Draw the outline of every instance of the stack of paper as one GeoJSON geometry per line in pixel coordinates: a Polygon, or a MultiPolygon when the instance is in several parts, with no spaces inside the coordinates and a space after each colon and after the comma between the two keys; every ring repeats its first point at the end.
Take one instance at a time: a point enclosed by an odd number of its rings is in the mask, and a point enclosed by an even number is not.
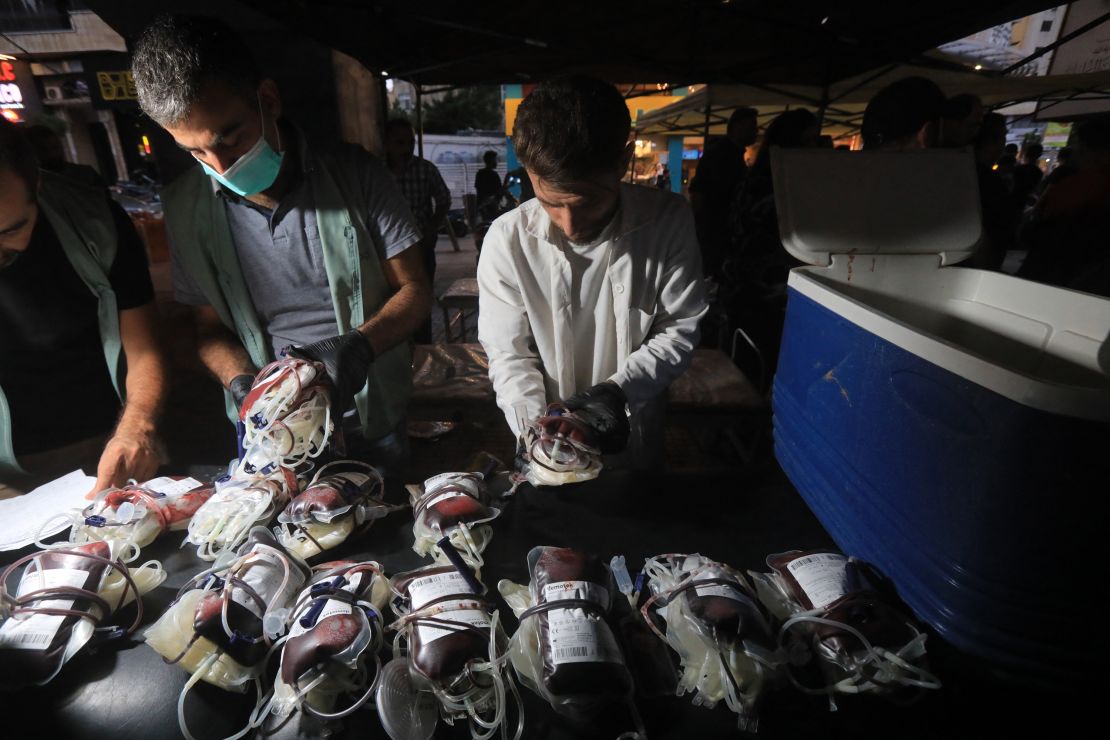
{"type": "Polygon", "coordinates": [[[61,532],[71,525],[71,519],[59,515],[72,509],[83,509],[89,502],[84,497],[95,485],[96,479],[86,475],[79,469],[23,495],[0,501],[0,550],[11,550],[23,548],[33,543],[40,535],[45,538],[61,532]],[[51,519],[49,528],[42,528],[51,519]]]}

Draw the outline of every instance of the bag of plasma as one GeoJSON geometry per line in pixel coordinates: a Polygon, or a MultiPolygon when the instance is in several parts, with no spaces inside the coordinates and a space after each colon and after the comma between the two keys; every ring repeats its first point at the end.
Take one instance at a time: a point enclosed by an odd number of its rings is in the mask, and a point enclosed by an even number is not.
{"type": "Polygon", "coordinates": [[[228,552],[211,568],[195,576],[180,589],[173,604],[144,634],[145,642],[169,663],[178,665],[190,675],[178,699],[178,717],[181,730],[186,738],[191,738],[185,719],[185,698],[196,682],[203,681],[225,690],[243,693],[254,683],[258,699],[249,726],[259,725],[264,717],[264,694],[261,675],[275,644],[284,632],[294,597],[310,578],[310,570],[304,562],[284,549],[268,528],[259,526],[252,529],[236,553],[228,552]]]}
{"type": "Polygon", "coordinates": [[[651,595],[640,610],[648,626],[675,651],[681,662],[682,671],[677,688],[677,695],[692,693],[694,705],[711,708],[723,700],[737,716],[740,729],[751,732],[758,730],[758,704],[763,692],[778,683],[785,654],[779,650],[769,619],[744,575],[733,568],[700,555],[666,554],[647,559],[643,571],[651,595]]]}

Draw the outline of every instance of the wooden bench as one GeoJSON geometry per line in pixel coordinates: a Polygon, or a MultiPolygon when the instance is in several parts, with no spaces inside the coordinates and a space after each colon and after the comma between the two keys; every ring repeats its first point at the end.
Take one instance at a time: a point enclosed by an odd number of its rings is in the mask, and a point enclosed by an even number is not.
{"type": "Polygon", "coordinates": [[[716,349],[696,349],[688,370],[674,381],[668,389],[668,409],[671,414],[730,416],[757,413],[766,410],[767,404],[756,388],[726,354],[716,349]]]}

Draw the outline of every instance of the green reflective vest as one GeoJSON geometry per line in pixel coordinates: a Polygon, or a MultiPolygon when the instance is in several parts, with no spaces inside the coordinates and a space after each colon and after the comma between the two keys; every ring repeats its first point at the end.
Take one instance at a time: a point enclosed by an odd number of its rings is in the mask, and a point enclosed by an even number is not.
{"type": "MultiPolygon", "coordinates": [[[[98,320],[105,358],[113,385],[122,402],[124,395],[124,361],[121,344],[116,298],[108,277],[118,247],[115,223],[103,191],[42,171],[38,195],[39,215],[46,218],[56,233],[66,256],[78,275],[98,301],[98,320]]],[[[24,473],[14,456],[10,415],[6,397],[0,387],[0,476],[24,473]]]]}
{"type": "MultiPolygon", "coordinates": [[[[211,181],[198,166],[189,170],[161,192],[168,234],[178,262],[189,274],[224,324],[238,336],[255,366],[261,368],[273,359],[272,349],[254,309],[238,259],[223,203],[212,187],[211,181]]],[[[315,166],[306,174],[313,190],[320,240],[339,334],[360,326],[387,301],[393,292],[386,280],[377,250],[363,217],[368,197],[361,197],[358,175],[350,160],[314,150],[315,166]]],[[[407,342],[380,353],[370,366],[366,386],[354,397],[366,439],[377,440],[389,433],[401,422],[411,393],[411,351],[407,342]]],[[[225,405],[230,420],[238,419],[232,397],[225,389],[225,405]]]]}

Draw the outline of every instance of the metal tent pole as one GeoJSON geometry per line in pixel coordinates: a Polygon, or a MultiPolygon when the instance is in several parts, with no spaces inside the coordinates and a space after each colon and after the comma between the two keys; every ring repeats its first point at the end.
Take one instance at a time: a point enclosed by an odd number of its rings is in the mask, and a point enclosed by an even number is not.
{"type": "Polygon", "coordinates": [[[420,84],[414,83],[416,98],[415,115],[416,113],[416,128],[418,156],[423,158],[424,154],[423,129],[422,102],[422,90],[420,84]]]}

